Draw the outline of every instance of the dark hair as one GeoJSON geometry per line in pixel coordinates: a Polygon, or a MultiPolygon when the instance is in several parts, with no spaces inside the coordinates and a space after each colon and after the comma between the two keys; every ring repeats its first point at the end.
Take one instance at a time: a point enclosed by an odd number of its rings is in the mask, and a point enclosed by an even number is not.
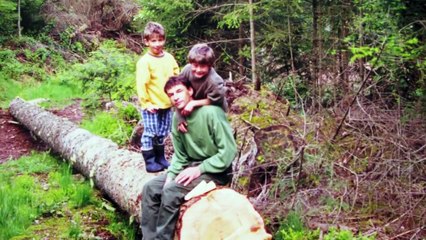
{"type": "Polygon", "coordinates": [[[153,34],[157,34],[161,36],[161,37],[165,37],[165,32],[164,27],[160,24],[156,22],[148,22],[146,26],[145,27],[143,34],[143,39],[145,40],[149,40],[149,39],[153,34]]]}
{"type": "Polygon", "coordinates": [[[208,45],[204,43],[199,43],[201,44],[197,44],[192,47],[188,54],[188,62],[191,63],[207,64],[207,65],[211,66],[214,64],[215,60],[215,55],[213,49],[208,46],[208,45]]]}
{"type": "Polygon", "coordinates": [[[191,86],[189,80],[184,77],[179,75],[180,76],[173,76],[169,78],[164,87],[164,92],[168,92],[166,91],[177,85],[183,85],[188,88],[192,87],[191,86]]]}

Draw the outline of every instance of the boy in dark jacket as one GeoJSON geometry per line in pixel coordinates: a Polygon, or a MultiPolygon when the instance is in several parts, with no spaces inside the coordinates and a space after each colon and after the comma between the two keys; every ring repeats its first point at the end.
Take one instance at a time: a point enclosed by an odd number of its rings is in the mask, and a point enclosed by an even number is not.
{"type": "Polygon", "coordinates": [[[227,103],[225,97],[224,81],[221,76],[218,75],[213,67],[215,60],[214,50],[206,44],[200,43],[202,44],[197,44],[192,47],[188,55],[188,64],[184,67],[180,75],[189,80],[190,83],[193,90],[193,100],[189,101],[187,105],[181,110],[177,111],[179,122],[178,129],[182,132],[187,132],[187,124],[184,117],[188,117],[195,108],[206,105],[215,105],[221,107],[226,113],[227,109],[227,103]]]}

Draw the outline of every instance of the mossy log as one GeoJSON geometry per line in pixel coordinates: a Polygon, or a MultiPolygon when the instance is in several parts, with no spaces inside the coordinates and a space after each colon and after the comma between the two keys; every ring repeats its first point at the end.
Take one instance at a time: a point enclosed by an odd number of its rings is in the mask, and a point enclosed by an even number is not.
{"type": "MultiPolygon", "coordinates": [[[[112,141],[92,134],[86,130],[80,128],[68,120],[55,115],[17,97],[11,102],[9,111],[16,119],[50,146],[56,152],[69,162],[86,177],[92,179],[97,187],[106,194],[125,211],[139,221],[141,212],[140,207],[142,196],[141,192],[143,185],[156,176],[145,171],[144,163],[140,154],[126,150],[121,149],[112,141]]],[[[184,204],[181,210],[180,222],[177,231],[176,238],[184,240],[211,239],[271,239],[270,235],[266,233],[262,219],[245,196],[227,188],[212,191],[184,204]]]]}

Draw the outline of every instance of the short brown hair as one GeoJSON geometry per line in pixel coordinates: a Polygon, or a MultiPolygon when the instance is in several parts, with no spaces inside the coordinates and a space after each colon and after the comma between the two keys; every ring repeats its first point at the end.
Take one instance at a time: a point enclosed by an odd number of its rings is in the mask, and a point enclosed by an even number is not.
{"type": "Polygon", "coordinates": [[[188,62],[191,63],[207,64],[207,65],[211,66],[214,64],[215,60],[215,55],[213,49],[208,46],[208,45],[204,43],[201,43],[194,45],[191,49],[188,54],[188,62]]]}
{"type": "Polygon", "coordinates": [[[168,93],[166,91],[177,85],[183,84],[181,85],[183,85],[189,89],[191,86],[189,80],[184,77],[185,76],[173,76],[169,78],[169,79],[166,83],[164,87],[164,92],[168,93]]]}
{"type": "Polygon", "coordinates": [[[145,27],[143,34],[143,39],[145,40],[149,40],[149,39],[153,34],[157,34],[165,38],[165,32],[164,27],[160,24],[156,22],[148,22],[145,27]]]}

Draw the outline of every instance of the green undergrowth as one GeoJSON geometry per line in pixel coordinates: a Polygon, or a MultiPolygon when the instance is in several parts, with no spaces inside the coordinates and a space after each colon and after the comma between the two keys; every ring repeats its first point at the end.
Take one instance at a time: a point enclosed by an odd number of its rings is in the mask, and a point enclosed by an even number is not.
{"type": "Polygon", "coordinates": [[[135,226],[116,213],[114,209],[108,201],[102,198],[99,192],[93,189],[88,181],[78,174],[74,174],[71,166],[46,152],[44,153],[37,153],[15,160],[8,161],[0,166],[0,239],[96,239],[100,236],[107,236],[113,239],[134,239],[137,232],[135,226]]]}
{"type": "Polygon", "coordinates": [[[25,100],[42,99],[47,100],[40,105],[47,107],[59,107],[69,105],[72,101],[72,99],[79,98],[81,95],[81,91],[80,87],[76,84],[72,84],[61,82],[54,80],[47,80],[49,81],[37,82],[33,82],[24,84],[16,82],[12,82],[11,86],[16,88],[18,91],[15,90],[8,98],[5,102],[1,104],[1,108],[6,108],[10,102],[12,100],[16,97],[20,97],[25,100]]]}
{"type": "Polygon", "coordinates": [[[123,145],[129,142],[133,129],[137,123],[140,117],[137,109],[133,105],[129,104],[125,106],[116,102],[115,108],[108,112],[102,111],[98,111],[92,116],[90,116],[81,123],[81,127],[93,133],[106,138],[110,139],[119,145],[123,145]]]}
{"type": "MultiPolygon", "coordinates": [[[[287,107],[286,103],[282,102],[278,100],[267,91],[261,89],[261,92],[247,96],[240,96],[233,104],[233,106],[241,111],[235,116],[250,124],[257,128],[262,128],[278,124],[282,124],[283,117],[285,116],[287,107]]],[[[254,90],[250,92],[255,93],[254,90]]]]}
{"type": "Polygon", "coordinates": [[[7,108],[11,100],[18,96],[26,100],[30,100],[40,98],[48,99],[50,101],[46,105],[63,106],[69,104],[70,99],[74,98],[81,97],[81,90],[80,83],[76,81],[63,81],[63,79],[58,77],[64,70],[68,69],[68,65],[73,64],[72,62],[66,62],[61,54],[51,45],[44,44],[32,38],[26,37],[19,40],[11,40],[8,44],[0,49],[0,108],[7,108]],[[10,45],[10,49],[6,49],[10,45]]]}
{"type": "Polygon", "coordinates": [[[319,239],[330,240],[374,240],[376,236],[364,236],[360,234],[355,236],[350,230],[331,228],[325,233],[321,232],[319,228],[315,230],[311,230],[305,227],[302,219],[298,213],[293,211],[288,214],[286,218],[282,221],[280,226],[274,237],[275,240],[315,240],[319,239]]]}
{"type": "Polygon", "coordinates": [[[42,106],[51,107],[58,107],[68,105],[72,99],[78,98],[84,99],[83,106],[94,108],[99,108],[103,100],[123,100],[127,101],[136,94],[134,87],[135,71],[135,63],[138,56],[114,41],[105,41],[100,44],[98,49],[81,56],[77,53],[60,51],[55,44],[44,44],[42,40],[26,37],[20,40],[12,40],[4,46],[0,46],[0,108],[7,108],[11,100],[18,96],[26,100],[41,98],[50,100],[42,106]]]}

